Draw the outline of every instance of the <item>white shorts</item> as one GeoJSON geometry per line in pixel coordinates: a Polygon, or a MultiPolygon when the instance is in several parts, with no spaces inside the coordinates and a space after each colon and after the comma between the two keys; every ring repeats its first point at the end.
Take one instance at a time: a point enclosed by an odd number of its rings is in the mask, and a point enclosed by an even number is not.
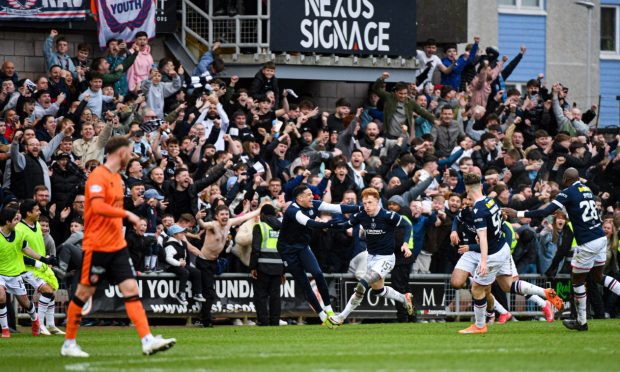
{"type": "Polygon", "coordinates": [[[364,250],[351,259],[349,264],[348,273],[350,274],[354,274],[357,280],[362,279],[365,275],[367,271],[367,262],[368,254],[366,250],[364,250]]]}
{"type": "Polygon", "coordinates": [[[506,243],[498,252],[488,256],[487,261],[487,275],[483,276],[478,275],[477,271],[480,261],[481,254],[478,252],[473,252],[469,251],[464,253],[459,260],[455,268],[462,270],[471,274],[475,282],[481,285],[490,285],[494,282],[497,275],[512,275],[511,259],[510,250],[506,243]]]}
{"type": "Polygon", "coordinates": [[[47,283],[42,279],[36,276],[32,273],[32,272],[28,271],[22,274],[21,275],[21,276],[24,280],[26,282],[32,286],[35,290],[35,291],[39,289],[39,287],[47,283]]]}
{"type": "Polygon", "coordinates": [[[4,287],[8,293],[19,296],[28,294],[27,293],[22,277],[20,275],[12,277],[13,276],[6,276],[0,275],[0,286],[4,287]]]}
{"type": "Polygon", "coordinates": [[[509,275],[515,278],[519,276],[513,257],[510,254],[510,271],[507,271],[505,266],[502,266],[502,270],[501,268],[500,271],[497,275],[501,276],[505,275],[509,275]]]}
{"type": "Polygon", "coordinates": [[[588,273],[593,267],[602,266],[606,263],[606,255],[607,237],[602,237],[584,244],[574,247],[573,257],[571,263],[573,273],[588,273]]]}
{"type": "Polygon", "coordinates": [[[395,254],[387,255],[370,255],[369,253],[367,260],[367,270],[377,272],[383,279],[391,272],[395,265],[395,254]]]}

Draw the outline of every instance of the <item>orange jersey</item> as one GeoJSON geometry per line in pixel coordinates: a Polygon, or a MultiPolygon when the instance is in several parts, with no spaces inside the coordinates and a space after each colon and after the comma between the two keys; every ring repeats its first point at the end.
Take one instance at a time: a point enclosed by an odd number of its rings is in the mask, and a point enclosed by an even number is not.
{"type": "Polygon", "coordinates": [[[93,200],[101,197],[106,205],[116,208],[123,208],[123,198],[124,196],[121,176],[117,173],[113,173],[103,165],[99,165],[88,177],[85,188],[84,236],[83,243],[83,249],[88,250],[107,252],[114,252],[119,250],[127,245],[123,233],[123,217],[106,217],[102,215],[94,213],[92,205],[93,200]]]}

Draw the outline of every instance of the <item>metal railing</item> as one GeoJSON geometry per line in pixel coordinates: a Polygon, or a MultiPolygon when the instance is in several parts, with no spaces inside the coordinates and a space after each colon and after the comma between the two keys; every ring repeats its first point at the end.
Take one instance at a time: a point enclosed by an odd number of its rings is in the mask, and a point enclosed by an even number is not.
{"type": "Polygon", "coordinates": [[[257,10],[256,15],[214,16],[214,9],[213,0],[206,0],[207,10],[202,9],[190,0],[182,0],[182,21],[181,38],[183,43],[187,46],[187,36],[190,35],[201,43],[209,47],[219,40],[223,48],[234,48],[236,54],[240,54],[243,48],[246,52],[261,53],[268,53],[270,34],[270,1],[264,8],[262,0],[256,0],[257,10]]]}
{"type": "MultiPolygon", "coordinates": [[[[446,317],[459,319],[461,317],[473,316],[472,299],[469,290],[455,290],[450,285],[450,275],[442,274],[429,274],[427,275],[410,275],[411,280],[442,280],[444,283],[444,298],[443,302],[446,312],[446,317]]],[[[538,317],[542,316],[542,312],[522,296],[511,294],[507,294],[509,309],[513,315],[517,316],[538,317]]],[[[325,278],[332,279],[335,284],[337,303],[333,305],[336,310],[340,310],[346,304],[346,300],[339,290],[342,286],[340,282],[347,280],[354,280],[354,276],[349,274],[325,274],[325,278]]],[[[66,307],[68,303],[68,294],[63,282],[60,289],[56,293],[56,318],[64,318],[66,307]]],[[[539,275],[531,274],[520,275],[520,280],[525,280],[541,287],[546,288],[551,285],[548,279],[539,275]]],[[[14,302],[15,310],[18,318],[29,318],[24,309],[19,308],[15,300],[14,302]]],[[[148,278],[172,278],[175,276],[170,273],[164,273],[146,276],[148,278]]],[[[34,294],[34,289],[26,285],[29,297],[36,302],[39,296],[34,294]]],[[[216,277],[222,279],[234,277],[239,277],[239,274],[224,274],[216,277]]],[[[233,314],[213,314],[217,316],[237,317],[233,314]]],[[[568,279],[569,275],[559,275],[557,279],[568,279]]],[[[309,312],[306,316],[314,316],[315,314],[309,312]]],[[[191,317],[191,313],[186,316],[191,317]]],[[[389,277],[385,280],[389,281],[389,277]]],[[[97,317],[95,313],[93,317],[97,317]]]]}

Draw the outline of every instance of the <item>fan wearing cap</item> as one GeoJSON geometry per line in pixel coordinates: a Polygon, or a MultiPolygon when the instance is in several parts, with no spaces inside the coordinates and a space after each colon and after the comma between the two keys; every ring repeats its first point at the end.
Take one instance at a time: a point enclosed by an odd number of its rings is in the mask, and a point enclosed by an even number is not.
{"type": "MultiPolygon", "coordinates": [[[[140,205],[136,211],[136,214],[145,217],[147,224],[144,236],[155,238],[157,227],[161,222],[163,211],[167,205],[167,202],[164,202],[164,196],[154,189],[148,189],[150,190],[143,191],[140,197],[144,202],[140,205]]],[[[159,253],[159,246],[154,241],[149,246],[145,254],[145,271],[153,271],[158,272],[158,268],[157,261],[159,253]]],[[[141,183],[141,190],[144,190],[144,186],[141,183]]]]}
{"type": "Polygon", "coordinates": [[[46,115],[56,115],[60,108],[60,106],[66,98],[65,94],[62,93],[57,96],[56,102],[52,103],[51,93],[47,90],[41,90],[36,93],[34,97],[36,101],[35,104],[34,115],[37,120],[46,115]]]}
{"type": "Polygon", "coordinates": [[[51,185],[54,192],[54,199],[51,201],[56,204],[57,210],[61,210],[70,202],[70,198],[74,196],[77,187],[85,178],[83,171],[72,162],[70,153],[63,152],[56,154],[55,161],[52,165],[52,174],[50,178],[51,185]]]}
{"type": "Polygon", "coordinates": [[[201,302],[207,301],[202,294],[202,289],[201,274],[199,270],[189,265],[188,254],[188,245],[192,245],[187,240],[185,235],[186,229],[174,223],[168,230],[169,237],[164,248],[165,250],[165,263],[167,267],[167,271],[175,274],[179,280],[179,289],[178,293],[171,293],[171,297],[175,298],[181,305],[187,305],[187,281],[190,280],[192,284],[192,292],[194,301],[201,302]]]}
{"type": "Polygon", "coordinates": [[[278,326],[279,322],[281,310],[280,285],[284,280],[284,269],[283,262],[277,250],[277,244],[281,223],[277,218],[276,209],[270,204],[266,204],[261,208],[260,217],[260,221],[254,225],[252,233],[252,249],[249,266],[251,271],[252,278],[255,279],[254,286],[254,298],[256,309],[258,324],[262,326],[278,326]]]}
{"type": "Polygon", "coordinates": [[[327,119],[327,124],[329,132],[333,131],[340,132],[344,131],[345,127],[344,119],[350,114],[351,110],[351,103],[345,98],[339,98],[335,104],[335,112],[329,115],[327,119]]]}

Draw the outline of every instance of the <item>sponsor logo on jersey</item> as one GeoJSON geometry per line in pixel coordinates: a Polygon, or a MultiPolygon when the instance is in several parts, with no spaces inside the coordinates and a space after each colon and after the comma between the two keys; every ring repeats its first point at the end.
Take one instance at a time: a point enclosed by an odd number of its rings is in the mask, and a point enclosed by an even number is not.
{"type": "Polygon", "coordinates": [[[89,189],[91,191],[89,192],[97,193],[102,191],[102,187],[99,185],[91,185],[89,189]]]}

